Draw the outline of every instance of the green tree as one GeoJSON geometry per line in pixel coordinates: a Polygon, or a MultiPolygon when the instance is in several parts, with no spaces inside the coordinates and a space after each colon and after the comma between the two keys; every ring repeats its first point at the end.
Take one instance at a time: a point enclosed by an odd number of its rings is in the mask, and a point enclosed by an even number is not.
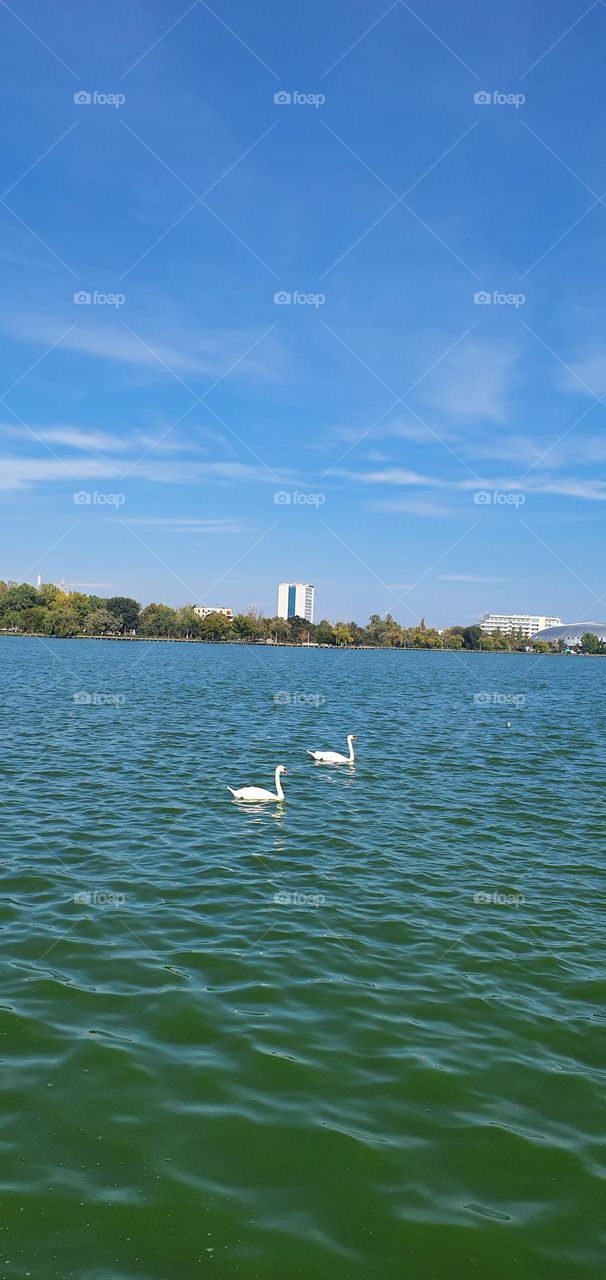
{"type": "Polygon", "coordinates": [[[480,626],[477,624],[463,629],[463,645],[465,649],[477,650],[481,647],[481,643],[485,639],[480,626]]]}
{"type": "Polygon", "coordinates": [[[105,600],[105,607],[116,616],[120,618],[121,630],[124,633],[137,630],[141,613],[141,607],[137,601],[128,597],[113,597],[105,600]]]}
{"type": "Polygon", "coordinates": [[[10,611],[19,611],[33,607],[39,603],[38,593],[35,587],[25,583],[10,587],[0,596],[0,617],[10,611]]]}
{"type": "Polygon", "coordinates": [[[187,638],[199,638],[202,633],[202,621],[192,606],[184,606],[178,610],[178,635],[187,638]]]}
{"type": "Polygon", "coordinates": [[[19,620],[19,624],[24,631],[31,633],[43,631],[47,614],[47,610],[43,607],[39,605],[16,612],[13,616],[19,620]]]}
{"type": "Polygon", "coordinates": [[[268,629],[267,632],[267,638],[274,639],[280,642],[288,641],[291,637],[291,633],[290,620],[282,618],[276,617],[267,620],[268,629]]]}
{"type": "Polygon", "coordinates": [[[316,627],[304,618],[299,616],[295,616],[289,619],[291,639],[296,643],[300,643],[308,639],[312,642],[315,638],[316,627]]]}
{"type": "Polygon", "coordinates": [[[15,610],[9,611],[0,614],[0,625],[3,630],[18,631],[23,631],[23,626],[22,621],[23,611],[15,610]]]}
{"type": "Polygon", "coordinates": [[[231,620],[223,614],[216,612],[212,612],[205,617],[201,622],[201,638],[212,641],[218,641],[227,639],[233,634],[233,630],[231,620]]]}
{"type": "Polygon", "coordinates": [[[85,622],[85,628],[88,633],[97,636],[120,634],[120,621],[115,614],[104,608],[97,608],[90,611],[87,616],[85,622]]]}
{"type": "Polygon", "coordinates": [[[41,585],[37,593],[39,603],[48,608],[52,606],[60,598],[65,598],[64,594],[56,584],[52,583],[47,583],[41,585]]]}
{"type": "Polygon", "coordinates": [[[163,637],[177,636],[179,627],[177,610],[162,604],[151,603],[143,610],[140,617],[140,631],[143,635],[163,637]]]}
{"type": "Polygon", "coordinates": [[[419,647],[425,649],[441,649],[444,647],[442,637],[436,629],[425,627],[419,629],[419,647]]]}
{"type": "MultiPolygon", "coordinates": [[[[79,630],[83,632],[87,630],[87,621],[90,611],[90,598],[84,594],[79,592],[70,593],[62,599],[77,616],[79,621],[79,630]]],[[[57,597],[56,605],[59,603],[61,598],[57,597]]]]}
{"type": "Polygon", "coordinates": [[[264,635],[265,628],[262,620],[256,618],[253,612],[249,611],[243,614],[236,614],[233,620],[233,627],[234,635],[242,639],[251,639],[260,638],[264,635]]]}
{"type": "Polygon", "coordinates": [[[350,646],[353,642],[354,638],[351,630],[347,623],[341,622],[337,622],[334,627],[334,633],[336,644],[340,646],[350,646]]]}
{"type": "Polygon", "coordinates": [[[602,654],[606,653],[606,644],[593,633],[588,632],[583,635],[581,639],[581,652],[589,654],[602,654]]]}
{"type": "Polygon", "coordinates": [[[453,627],[445,630],[442,634],[442,641],[444,648],[452,650],[461,650],[463,647],[463,629],[458,627],[453,627]]]}
{"type": "Polygon", "coordinates": [[[45,613],[44,628],[45,632],[51,636],[62,638],[68,638],[77,635],[81,629],[80,619],[76,610],[71,607],[67,600],[59,600],[52,608],[45,613]]]}
{"type": "Polygon", "coordinates": [[[316,641],[321,644],[335,645],[335,632],[331,623],[327,619],[322,619],[316,628],[316,641]]]}

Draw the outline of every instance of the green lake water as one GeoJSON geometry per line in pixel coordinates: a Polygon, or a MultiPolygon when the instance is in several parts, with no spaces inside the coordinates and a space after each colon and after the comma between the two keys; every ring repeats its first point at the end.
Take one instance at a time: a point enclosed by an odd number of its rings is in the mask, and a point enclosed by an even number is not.
{"type": "Polygon", "coordinates": [[[0,638],[2,845],[1,1142],[0,1277],[4,1280],[182,1280],[469,1280],[598,1280],[606,1257],[604,870],[604,797],[606,770],[605,660],[596,659],[418,652],[346,652],[0,638]],[[276,764],[287,765],[286,803],[246,810],[232,802],[226,784],[271,786],[276,764]],[[313,765],[305,748],[344,749],[347,732],[358,734],[354,768],[313,765]]]}

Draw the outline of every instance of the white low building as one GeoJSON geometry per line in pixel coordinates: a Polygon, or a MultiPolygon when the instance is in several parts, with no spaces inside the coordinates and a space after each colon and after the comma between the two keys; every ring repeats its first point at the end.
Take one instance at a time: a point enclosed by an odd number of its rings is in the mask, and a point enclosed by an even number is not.
{"type": "Polygon", "coordinates": [[[525,638],[531,637],[546,627],[561,625],[561,619],[555,616],[539,615],[485,613],[479,624],[483,633],[488,634],[500,633],[504,635],[509,635],[519,633],[525,638]]]}
{"type": "Polygon", "coordinates": [[[211,614],[220,614],[229,619],[233,619],[233,610],[227,607],[209,606],[194,606],[194,611],[202,620],[211,614]]]}

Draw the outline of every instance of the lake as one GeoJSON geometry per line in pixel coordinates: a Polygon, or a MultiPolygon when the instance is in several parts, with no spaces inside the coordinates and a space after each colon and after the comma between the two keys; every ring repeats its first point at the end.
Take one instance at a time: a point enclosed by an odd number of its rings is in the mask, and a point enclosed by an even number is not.
{"type": "Polygon", "coordinates": [[[0,638],[2,825],[2,1278],[44,1280],[232,1280],[486,1280],[592,1280],[603,1274],[605,1157],[604,792],[606,759],[605,660],[469,653],[364,652],[5,638],[0,638]],[[286,764],[285,805],[243,808],[232,801],[226,784],[271,786],[276,764],[286,764]],[[347,733],[357,734],[355,767],[330,768],[309,761],[305,748],[345,750],[347,733]]]}

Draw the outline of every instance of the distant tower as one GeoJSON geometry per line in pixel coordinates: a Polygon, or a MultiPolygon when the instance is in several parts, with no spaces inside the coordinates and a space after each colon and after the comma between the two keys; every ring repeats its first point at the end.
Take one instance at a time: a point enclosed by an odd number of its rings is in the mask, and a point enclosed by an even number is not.
{"type": "Polygon", "coordinates": [[[278,589],[278,616],[285,619],[298,616],[313,624],[315,589],[313,585],[301,583],[280,583],[278,589]]]}
{"type": "Polygon", "coordinates": [[[37,579],[37,587],[39,590],[42,584],[42,579],[41,574],[38,574],[37,579]]]}

